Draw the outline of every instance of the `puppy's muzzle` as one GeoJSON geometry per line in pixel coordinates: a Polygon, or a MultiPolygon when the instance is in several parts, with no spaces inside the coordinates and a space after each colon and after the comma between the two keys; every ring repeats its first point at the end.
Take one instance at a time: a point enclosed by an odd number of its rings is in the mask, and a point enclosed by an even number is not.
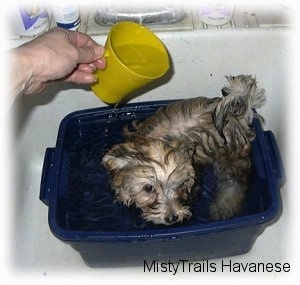
{"type": "Polygon", "coordinates": [[[166,217],[165,218],[165,223],[168,224],[173,224],[179,221],[179,216],[174,213],[172,213],[172,214],[166,217]]]}

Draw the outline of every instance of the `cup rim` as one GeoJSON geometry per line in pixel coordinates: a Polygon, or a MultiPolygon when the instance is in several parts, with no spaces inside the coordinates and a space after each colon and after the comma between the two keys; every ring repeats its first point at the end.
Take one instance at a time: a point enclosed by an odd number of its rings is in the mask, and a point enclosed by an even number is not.
{"type": "Polygon", "coordinates": [[[134,22],[122,21],[121,21],[112,26],[109,32],[107,40],[109,40],[109,43],[111,47],[111,50],[116,57],[117,57],[124,68],[130,72],[138,76],[142,76],[143,78],[150,79],[154,79],[159,78],[165,74],[168,70],[170,68],[169,59],[169,55],[167,50],[165,46],[159,37],[152,31],[148,28],[140,24],[134,22]],[[113,48],[112,38],[111,36],[114,31],[114,30],[118,28],[118,26],[123,26],[125,25],[129,25],[134,26],[138,29],[142,29],[154,38],[157,42],[162,50],[163,50],[167,60],[166,68],[160,73],[154,76],[150,76],[138,73],[133,70],[126,65],[120,57],[115,51],[114,46],[113,48]]]}

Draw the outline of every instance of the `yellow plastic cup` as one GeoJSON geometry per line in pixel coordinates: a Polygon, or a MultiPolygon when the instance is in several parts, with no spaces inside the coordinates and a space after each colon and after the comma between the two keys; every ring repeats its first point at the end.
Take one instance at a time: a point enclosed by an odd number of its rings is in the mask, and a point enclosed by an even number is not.
{"type": "Polygon", "coordinates": [[[165,74],[169,68],[169,59],[168,54],[164,45],[158,37],[150,30],[138,24],[130,22],[119,22],[112,27],[109,33],[105,46],[106,51],[104,56],[107,62],[107,66],[105,70],[98,70],[94,73],[98,80],[91,87],[94,93],[104,102],[110,104],[118,103],[131,92],[159,78],[165,74]]]}

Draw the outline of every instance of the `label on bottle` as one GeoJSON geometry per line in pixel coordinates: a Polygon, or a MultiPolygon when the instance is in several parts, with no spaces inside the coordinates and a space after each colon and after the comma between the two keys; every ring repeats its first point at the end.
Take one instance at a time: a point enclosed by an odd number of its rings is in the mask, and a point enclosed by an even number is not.
{"type": "Polygon", "coordinates": [[[230,2],[226,2],[212,1],[212,2],[202,5],[200,9],[200,17],[201,21],[207,24],[212,25],[222,25],[228,23],[232,18],[234,11],[234,4],[230,2]]]}
{"type": "Polygon", "coordinates": [[[46,9],[37,5],[24,5],[16,7],[16,9],[13,13],[10,18],[10,22],[13,30],[16,34],[23,36],[34,36],[40,34],[48,29],[49,24],[49,20],[48,13],[46,9]]]}

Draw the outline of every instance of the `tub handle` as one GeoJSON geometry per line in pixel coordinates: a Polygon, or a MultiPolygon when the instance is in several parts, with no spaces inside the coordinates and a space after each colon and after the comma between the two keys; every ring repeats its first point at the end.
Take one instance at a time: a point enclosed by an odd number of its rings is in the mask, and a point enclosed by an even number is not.
{"type": "Polygon", "coordinates": [[[39,198],[42,202],[48,206],[50,197],[51,189],[53,188],[53,184],[54,164],[54,160],[55,148],[47,148],[45,154],[42,172],[41,182],[40,189],[40,194],[39,198]]]}
{"type": "Polygon", "coordinates": [[[265,131],[264,134],[266,141],[272,164],[272,167],[273,173],[277,183],[277,187],[280,188],[283,186],[286,180],[286,176],[284,167],[283,163],[277,143],[274,135],[272,131],[265,131]]]}

